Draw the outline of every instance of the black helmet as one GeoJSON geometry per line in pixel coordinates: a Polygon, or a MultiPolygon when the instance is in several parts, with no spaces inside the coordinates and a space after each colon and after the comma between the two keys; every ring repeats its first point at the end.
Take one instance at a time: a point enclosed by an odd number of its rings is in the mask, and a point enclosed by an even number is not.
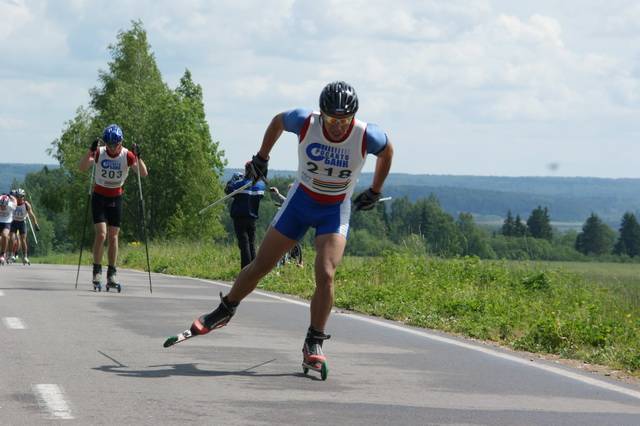
{"type": "Polygon", "coordinates": [[[348,115],[355,114],[358,109],[358,98],[355,89],[350,85],[343,81],[336,81],[330,83],[325,86],[320,95],[319,104],[321,112],[334,116],[348,115]]]}

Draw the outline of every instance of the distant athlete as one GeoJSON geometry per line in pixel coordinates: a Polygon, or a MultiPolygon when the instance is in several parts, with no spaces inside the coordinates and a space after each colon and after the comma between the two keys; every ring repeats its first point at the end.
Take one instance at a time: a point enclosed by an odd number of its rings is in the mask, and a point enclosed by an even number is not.
{"type": "Polygon", "coordinates": [[[39,225],[31,204],[25,199],[27,193],[21,188],[17,188],[14,193],[17,203],[17,205],[13,215],[13,219],[10,230],[10,239],[13,243],[13,250],[12,261],[15,261],[18,255],[18,250],[22,248],[22,256],[23,264],[29,264],[28,254],[27,231],[27,225],[26,221],[28,216],[36,232],[40,230],[39,225]]]}
{"type": "Polygon", "coordinates": [[[0,197],[0,265],[5,265],[7,261],[10,239],[10,230],[14,212],[17,206],[17,201],[13,195],[3,194],[0,197]]]}
{"type": "Polygon", "coordinates": [[[147,176],[147,167],[140,157],[141,149],[137,144],[133,144],[131,152],[122,146],[124,138],[122,129],[116,123],[106,127],[103,132],[102,140],[97,139],[93,142],[87,155],[82,158],[79,167],[81,171],[85,171],[95,162],[95,182],[91,199],[92,212],[95,234],[93,249],[93,277],[94,289],[101,290],[102,260],[105,240],[108,240],[108,252],[107,289],[111,286],[115,287],[119,286],[116,277],[117,272],[116,267],[118,248],[118,238],[121,222],[122,210],[123,186],[131,168],[142,176],[147,176]],[[99,146],[101,140],[107,146],[99,146]]]}
{"type": "Polygon", "coordinates": [[[393,148],[386,134],[375,125],[366,123],[355,118],[359,104],[355,89],[343,81],[336,81],[325,86],[320,95],[318,112],[305,109],[294,109],[276,115],[267,128],[259,151],[251,160],[252,179],[256,180],[267,176],[269,154],[284,130],[298,136],[298,166],[297,177],[284,202],[272,222],[254,260],[240,272],[229,292],[214,311],[198,318],[187,333],[167,339],[166,347],[192,335],[200,335],[226,325],[233,316],[239,303],[256,288],[259,281],[275,267],[280,258],[298,242],[311,226],[316,229],[315,291],[311,300],[310,321],[303,347],[303,369],[305,373],[310,369],[320,372],[323,379],[327,377],[327,362],[322,350],[322,342],[329,338],[325,329],[334,301],[334,274],[344,254],[351,210],[351,197],[367,155],[372,154],[377,157],[372,186],[354,199],[355,210],[371,210],[378,201],[392,162],[393,148]]]}
{"type": "MultiPolygon", "coordinates": [[[[251,262],[256,256],[255,243],[256,222],[259,216],[259,208],[261,199],[263,198],[266,186],[263,181],[258,181],[233,196],[233,200],[230,207],[230,216],[232,217],[234,228],[241,257],[241,268],[243,268],[251,262]]],[[[225,193],[229,194],[252,181],[239,172],[234,174],[225,187],[225,193]]]]}

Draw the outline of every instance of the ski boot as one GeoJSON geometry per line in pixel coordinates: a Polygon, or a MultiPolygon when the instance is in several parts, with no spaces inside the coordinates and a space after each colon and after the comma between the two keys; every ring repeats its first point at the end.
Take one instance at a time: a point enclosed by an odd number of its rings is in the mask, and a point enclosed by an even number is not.
{"type": "Polygon", "coordinates": [[[4,255],[0,255],[0,266],[6,265],[7,263],[7,261],[4,255]]]}
{"type": "Polygon", "coordinates": [[[102,288],[101,282],[102,274],[102,268],[100,264],[93,264],[93,287],[94,291],[96,291],[101,292],[102,288]]]}
{"type": "Polygon", "coordinates": [[[16,262],[16,258],[17,258],[15,254],[13,255],[8,259],[8,263],[14,263],[16,262]]]}
{"type": "Polygon", "coordinates": [[[23,265],[30,265],[30,261],[28,257],[27,256],[23,256],[22,261],[23,265]]]}
{"type": "Polygon", "coordinates": [[[226,325],[233,316],[238,305],[230,302],[220,293],[221,302],[215,310],[208,314],[204,314],[194,321],[190,328],[192,335],[203,335],[208,333],[213,330],[220,328],[226,325]]]}
{"type": "Polygon", "coordinates": [[[177,335],[172,336],[166,339],[163,345],[166,348],[170,347],[193,337],[206,334],[213,330],[225,326],[233,316],[238,305],[238,303],[231,303],[220,292],[221,301],[219,305],[215,310],[208,314],[204,314],[195,320],[193,322],[189,329],[186,330],[177,335]]]}
{"type": "Polygon", "coordinates": [[[322,381],[327,380],[328,372],[328,366],[326,358],[322,350],[322,345],[323,341],[329,339],[331,336],[318,331],[310,327],[309,327],[305,341],[302,349],[303,355],[303,360],[302,364],[303,372],[306,376],[309,370],[320,372],[322,381]]]}
{"type": "Polygon", "coordinates": [[[107,275],[107,280],[105,288],[105,291],[108,292],[110,288],[115,288],[119,294],[121,291],[121,286],[116,280],[116,274],[117,272],[115,267],[110,265],[108,266],[107,275]]]}

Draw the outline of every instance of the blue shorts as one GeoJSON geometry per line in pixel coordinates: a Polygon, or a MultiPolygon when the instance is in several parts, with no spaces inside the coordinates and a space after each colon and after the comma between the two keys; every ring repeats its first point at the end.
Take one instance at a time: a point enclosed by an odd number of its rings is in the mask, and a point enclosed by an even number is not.
{"type": "Polygon", "coordinates": [[[332,204],[323,204],[314,200],[296,183],[291,188],[284,203],[275,216],[271,224],[274,228],[290,239],[299,241],[310,227],[316,228],[316,236],[335,233],[342,235],[346,238],[348,233],[351,208],[351,202],[349,198],[341,202],[332,204]]]}
{"type": "Polygon", "coordinates": [[[4,231],[6,229],[10,230],[11,226],[11,222],[6,223],[0,222],[0,232],[4,231]]]}

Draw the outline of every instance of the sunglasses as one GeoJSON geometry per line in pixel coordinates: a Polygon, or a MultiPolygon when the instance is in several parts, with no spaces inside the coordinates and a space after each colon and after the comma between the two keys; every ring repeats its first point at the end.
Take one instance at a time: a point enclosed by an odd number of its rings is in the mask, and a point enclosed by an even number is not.
{"type": "Polygon", "coordinates": [[[354,117],[354,115],[350,115],[340,118],[330,116],[324,113],[322,115],[323,120],[327,125],[332,126],[336,124],[338,125],[345,126],[350,124],[354,117]]]}

